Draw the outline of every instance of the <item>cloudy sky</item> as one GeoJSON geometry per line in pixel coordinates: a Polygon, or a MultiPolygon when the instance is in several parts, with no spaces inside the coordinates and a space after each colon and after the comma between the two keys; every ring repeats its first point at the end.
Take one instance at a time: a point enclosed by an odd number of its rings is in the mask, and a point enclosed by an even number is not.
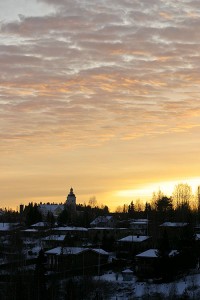
{"type": "Polygon", "coordinates": [[[200,134],[200,0],[194,0],[62,0],[7,0],[0,3],[0,157],[1,172],[0,176],[1,206],[12,207],[31,201],[47,201],[64,202],[69,189],[73,187],[79,203],[87,202],[94,195],[98,202],[114,207],[139,198],[151,197],[153,191],[160,189],[169,193],[176,182],[186,182],[194,186],[200,184],[200,134]]]}

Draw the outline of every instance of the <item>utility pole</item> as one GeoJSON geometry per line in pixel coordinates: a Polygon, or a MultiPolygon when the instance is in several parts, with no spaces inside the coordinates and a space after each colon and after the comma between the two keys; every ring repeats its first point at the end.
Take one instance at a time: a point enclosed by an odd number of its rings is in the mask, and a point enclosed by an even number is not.
{"type": "Polygon", "coordinates": [[[100,281],[100,242],[99,245],[99,249],[98,262],[98,277],[100,281]]]}

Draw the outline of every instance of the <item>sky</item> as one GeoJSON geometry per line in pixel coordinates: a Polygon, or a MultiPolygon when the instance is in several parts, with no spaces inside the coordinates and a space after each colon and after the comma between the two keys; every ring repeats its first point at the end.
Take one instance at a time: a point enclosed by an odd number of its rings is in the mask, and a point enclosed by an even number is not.
{"type": "Polygon", "coordinates": [[[200,183],[200,141],[199,137],[200,127],[200,4],[199,0],[113,0],[8,0],[0,2],[0,172],[1,207],[16,208],[20,203],[37,202],[64,202],[71,186],[74,188],[78,203],[86,203],[94,196],[99,204],[108,205],[111,209],[138,199],[144,200],[152,198],[152,193],[161,190],[167,195],[171,194],[175,184],[184,182],[190,184],[195,191],[200,183]]]}

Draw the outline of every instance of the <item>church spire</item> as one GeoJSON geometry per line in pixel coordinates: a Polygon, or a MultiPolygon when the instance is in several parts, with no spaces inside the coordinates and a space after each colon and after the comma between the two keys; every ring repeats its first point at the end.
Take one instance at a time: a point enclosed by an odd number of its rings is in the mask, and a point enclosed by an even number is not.
{"type": "Polygon", "coordinates": [[[70,191],[67,197],[66,202],[66,206],[73,210],[76,210],[76,197],[73,191],[73,189],[71,186],[70,191]]]}

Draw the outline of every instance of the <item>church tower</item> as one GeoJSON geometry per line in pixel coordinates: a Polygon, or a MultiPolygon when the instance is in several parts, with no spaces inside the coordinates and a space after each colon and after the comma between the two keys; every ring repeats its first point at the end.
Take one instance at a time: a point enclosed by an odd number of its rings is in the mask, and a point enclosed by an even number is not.
{"type": "Polygon", "coordinates": [[[66,200],[66,207],[67,207],[75,211],[76,211],[76,197],[73,191],[73,190],[72,186],[66,200]]]}

